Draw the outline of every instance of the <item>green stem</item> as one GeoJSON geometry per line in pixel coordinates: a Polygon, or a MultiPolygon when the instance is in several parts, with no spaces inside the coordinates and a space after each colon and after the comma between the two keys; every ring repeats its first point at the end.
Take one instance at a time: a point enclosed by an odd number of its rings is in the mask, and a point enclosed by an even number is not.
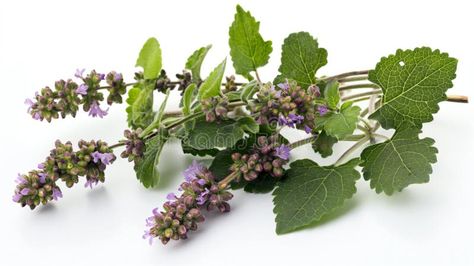
{"type": "Polygon", "coordinates": [[[364,75],[368,75],[369,70],[363,70],[361,71],[353,71],[340,74],[333,76],[323,78],[322,80],[326,81],[331,80],[338,80],[338,81],[344,78],[355,76],[364,75]]]}
{"type": "Polygon", "coordinates": [[[223,179],[218,183],[218,187],[221,189],[225,189],[228,185],[231,182],[238,177],[239,177],[240,173],[241,172],[235,171],[237,172],[233,172],[223,179]]]}
{"type": "Polygon", "coordinates": [[[338,81],[341,83],[345,83],[357,81],[364,81],[368,79],[368,76],[366,75],[362,76],[358,76],[346,78],[339,79],[338,81]]]}
{"type": "Polygon", "coordinates": [[[301,146],[312,143],[312,142],[316,140],[318,136],[313,136],[306,138],[292,143],[287,146],[291,149],[294,149],[301,146]]]}
{"type": "Polygon", "coordinates": [[[199,117],[203,115],[203,113],[201,112],[197,112],[199,113],[196,113],[186,116],[179,120],[165,127],[166,129],[170,129],[174,127],[178,126],[186,122],[199,117]]]}
{"type": "Polygon", "coordinates": [[[356,99],[367,96],[382,94],[382,90],[378,89],[376,90],[374,90],[362,93],[355,94],[342,97],[341,100],[344,101],[355,99],[356,99]]]}
{"type": "Polygon", "coordinates": [[[342,86],[338,89],[341,91],[355,89],[365,89],[372,88],[376,89],[380,87],[379,86],[375,84],[371,83],[366,83],[362,84],[358,84],[345,86],[342,86]]]}
{"type": "Polygon", "coordinates": [[[366,136],[357,142],[352,146],[345,152],[342,155],[335,163],[336,166],[340,165],[343,162],[355,151],[358,149],[368,141],[369,141],[370,137],[368,136],[366,136]]]}

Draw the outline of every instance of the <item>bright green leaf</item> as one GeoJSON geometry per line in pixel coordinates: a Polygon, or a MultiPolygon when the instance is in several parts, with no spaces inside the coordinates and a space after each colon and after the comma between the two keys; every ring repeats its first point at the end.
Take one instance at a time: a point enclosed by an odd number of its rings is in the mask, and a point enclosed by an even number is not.
{"type": "Polygon", "coordinates": [[[286,177],[283,182],[279,183],[273,194],[274,210],[277,225],[276,230],[277,234],[284,234],[298,229],[320,220],[322,216],[331,212],[342,205],[345,200],[351,198],[356,191],[355,182],[359,179],[360,175],[354,168],[361,162],[356,158],[342,165],[336,166],[320,166],[316,163],[308,159],[300,160],[291,163],[290,168],[286,173],[286,177]]]}
{"type": "Polygon", "coordinates": [[[259,32],[259,24],[261,24],[254,19],[248,11],[244,11],[240,5],[237,5],[237,10],[234,21],[231,26],[229,32],[229,43],[231,51],[230,52],[233,62],[233,64],[237,74],[243,75],[248,78],[250,72],[255,71],[259,67],[267,64],[270,54],[272,51],[272,41],[264,41],[259,32]]]}
{"type": "Polygon", "coordinates": [[[246,132],[252,133],[254,134],[258,133],[259,129],[259,126],[256,121],[252,117],[246,116],[241,118],[240,118],[237,122],[240,127],[246,132]]]}
{"type": "Polygon", "coordinates": [[[126,109],[127,114],[127,118],[129,126],[133,129],[142,128],[142,129],[148,127],[153,120],[154,115],[153,108],[153,86],[146,86],[141,83],[139,83],[129,90],[128,97],[126,101],[128,105],[126,109]]]}
{"type": "Polygon", "coordinates": [[[343,139],[347,136],[352,134],[356,128],[359,120],[359,116],[361,109],[357,106],[351,106],[336,112],[329,112],[323,116],[317,116],[315,120],[317,127],[323,128],[326,133],[330,136],[337,138],[339,140],[343,139]]]}
{"type": "Polygon", "coordinates": [[[219,95],[221,89],[222,81],[223,78],[226,65],[226,59],[224,59],[210,74],[207,79],[203,82],[199,88],[199,99],[205,99],[219,95]]]}
{"type": "Polygon", "coordinates": [[[183,105],[182,110],[184,115],[186,116],[190,114],[191,112],[191,106],[193,99],[194,95],[194,91],[196,88],[197,87],[195,83],[191,83],[185,90],[183,96],[183,105]]]}
{"type": "Polygon", "coordinates": [[[442,53],[438,50],[433,50],[427,47],[410,50],[398,50],[395,55],[382,58],[374,70],[369,72],[369,80],[380,86],[384,94],[382,100],[382,106],[369,117],[379,121],[384,129],[397,128],[403,124],[409,123],[416,127],[421,128],[422,123],[432,121],[433,117],[432,114],[436,113],[439,109],[438,103],[446,99],[446,91],[453,86],[452,80],[456,77],[457,59],[449,57],[447,53],[442,53]]]}
{"type": "Polygon", "coordinates": [[[144,73],[144,79],[154,79],[158,77],[162,68],[162,58],[160,45],[156,38],[149,38],[146,42],[140,52],[138,58],[136,62],[136,66],[140,66],[143,67],[144,73]]]}
{"type": "Polygon", "coordinates": [[[247,103],[250,99],[252,99],[254,95],[258,92],[259,88],[258,82],[255,80],[254,80],[242,86],[241,100],[247,103]]]}
{"type": "Polygon", "coordinates": [[[370,186],[375,189],[377,193],[384,192],[388,195],[392,195],[395,191],[399,191],[411,184],[425,183],[429,181],[429,176],[432,172],[431,164],[436,163],[436,157],[437,149],[433,146],[434,140],[430,138],[419,139],[420,130],[415,128],[407,128],[396,131],[391,140],[367,147],[361,154],[364,177],[366,180],[370,180],[370,186]]]}
{"type": "Polygon", "coordinates": [[[281,64],[278,70],[282,74],[276,79],[280,81],[285,79],[284,78],[295,80],[301,86],[305,88],[312,84],[316,84],[316,73],[318,69],[327,64],[327,51],[323,48],[318,48],[318,42],[307,32],[291,33],[284,41],[282,48],[281,64]]]}
{"type": "Polygon", "coordinates": [[[325,86],[324,96],[328,106],[331,109],[336,109],[339,103],[340,99],[339,87],[339,83],[336,81],[331,81],[325,86]]]}
{"type": "Polygon", "coordinates": [[[334,137],[327,135],[325,131],[324,130],[320,132],[320,133],[314,142],[313,141],[312,147],[314,151],[320,153],[320,155],[324,158],[328,157],[328,156],[332,155],[333,151],[332,147],[333,147],[334,144],[338,142],[338,139],[334,137]]]}
{"type": "Polygon", "coordinates": [[[194,52],[187,60],[185,67],[186,69],[191,70],[192,76],[194,81],[200,81],[201,79],[200,73],[202,64],[204,59],[206,56],[209,50],[211,49],[212,45],[207,45],[209,46],[199,48],[199,49],[194,52]]]}

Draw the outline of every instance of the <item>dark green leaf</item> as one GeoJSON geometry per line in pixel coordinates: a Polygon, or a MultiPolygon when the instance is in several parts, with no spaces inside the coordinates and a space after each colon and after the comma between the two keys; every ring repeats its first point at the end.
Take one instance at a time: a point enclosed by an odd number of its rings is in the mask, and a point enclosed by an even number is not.
{"type": "Polygon", "coordinates": [[[315,76],[318,69],[327,64],[327,51],[322,48],[318,48],[318,42],[308,32],[300,32],[291,34],[286,38],[282,47],[282,52],[281,63],[279,70],[281,76],[276,78],[279,80],[283,80],[286,78],[297,81],[298,85],[305,87],[316,83],[316,78],[315,76]]]}
{"type": "Polygon", "coordinates": [[[144,45],[139,54],[139,56],[136,62],[136,66],[140,66],[143,67],[144,73],[144,79],[153,79],[158,77],[162,68],[162,60],[161,49],[158,41],[154,38],[149,38],[144,45]]]}
{"type": "Polygon", "coordinates": [[[205,47],[202,47],[194,52],[187,60],[185,67],[186,69],[191,70],[192,76],[194,81],[200,81],[201,79],[200,72],[202,63],[209,50],[211,49],[212,45],[209,45],[205,47]]]}
{"type": "Polygon", "coordinates": [[[453,86],[452,81],[456,76],[457,59],[449,57],[447,53],[442,53],[438,50],[433,51],[427,47],[410,50],[398,50],[395,55],[382,58],[374,70],[369,72],[369,80],[380,86],[384,94],[381,107],[369,117],[379,121],[384,129],[397,128],[403,124],[408,123],[412,124],[412,126],[421,128],[422,123],[432,121],[433,117],[432,114],[436,113],[439,109],[438,103],[446,99],[446,91],[453,86]]]}
{"type": "Polygon", "coordinates": [[[147,188],[156,186],[158,184],[160,177],[157,167],[159,162],[159,158],[163,147],[167,140],[167,134],[162,132],[163,133],[158,134],[145,142],[145,150],[144,157],[136,164],[134,168],[136,172],[138,178],[143,185],[147,188]]]}
{"type": "Polygon", "coordinates": [[[286,173],[286,177],[283,182],[279,183],[273,193],[274,197],[274,210],[277,225],[276,230],[277,234],[282,234],[290,232],[320,220],[322,216],[331,212],[342,205],[345,200],[351,198],[356,191],[355,183],[360,176],[359,172],[354,169],[359,163],[359,159],[357,158],[339,166],[320,166],[316,163],[308,159],[300,160],[291,163],[290,168],[286,173]]]}
{"type": "Polygon", "coordinates": [[[375,189],[377,193],[384,192],[389,195],[396,191],[400,191],[404,188],[411,184],[425,183],[429,181],[429,176],[432,172],[431,164],[436,163],[436,157],[437,149],[433,146],[434,140],[430,138],[419,139],[420,130],[415,128],[404,128],[406,129],[397,130],[392,139],[378,144],[367,147],[361,154],[364,177],[366,180],[370,180],[370,186],[375,189]]]}
{"type": "Polygon", "coordinates": [[[242,117],[237,121],[239,126],[246,132],[252,133],[254,134],[258,133],[259,129],[259,126],[253,118],[251,117],[245,116],[247,117],[242,117]]]}
{"type": "Polygon", "coordinates": [[[313,143],[312,146],[315,152],[316,152],[320,153],[323,158],[325,158],[333,154],[333,150],[332,148],[334,144],[338,142],[337,138],[327,135],[325,131],[321,131],[321,132],[313,143]]]}
{"type": "Polygon", "coordinates": [[[259,67],[267,64],[272,48],[272,41],[264,41],[259,32],[259,24],[249,12],[244,11],[240,5],[237,5],[237,11],[235,15],[235,19],[230,28],[229,33],[229,43],[231,51],[230,52],[233,62],[233,64],[237,74],[240,74],[248,78],[250,72],[255,70],[259,67]]]}

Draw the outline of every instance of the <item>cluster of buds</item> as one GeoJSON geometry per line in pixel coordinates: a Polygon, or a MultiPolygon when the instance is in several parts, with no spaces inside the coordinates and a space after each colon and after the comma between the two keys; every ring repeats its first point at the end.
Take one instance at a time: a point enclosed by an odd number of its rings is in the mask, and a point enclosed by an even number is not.
{"type": "Polygon", "coordinates": [[[285,125],[294,128],[302,129],[309,133],[313,131],[314,126],[315,112],[321,112],[325,106],[316,104],[320,94],[320,90],[316,85],[312,85],[305,89],[301,88],[295,81],[287,81],[276,86],[270,84],[265,84],[257,94],[257,101],[251,108],[251,112],[258,114],[257,122],[261,124],[269,124],[275,122],[282,126],[285,125]]]}
{"type": "Polygon", "coordinates": [[[45,172],[41,170],[32,170],[27,174],[23,175],[19,174],[16,180],[17,186],[14,193],[13,197],[13,201],[19,203],[23,206],[28,206],[32,209],[41,204],[45,205],[52,200],[57,200],[62,197],[62,193],[59,187],[56,185],[54,177],[49,177],[45,172]]]}
{"type": "Polygon", "coordinates": [[[125,150],[121,153],[121,157],[124,158],[128,158],[129,162],[133,161],[136,163],[142,158],[145,150],[145,145],[142,138],[140,136],[141,132],[142,134],[142,130],[143,129],[139,128],[136,130],[132,131],[128,130],[128,129],[124,131],[124,136],[126,139],[124,142],[125,146],[125,150]]]}
{"type": "Polygon", "coordinates": [[[261,136],[257,138],[257,142],[251,152],[247,154],[242,154],[237,152],[232,154],[233,163],[230,170],[233,172],[239,172],[244,179],[248,181],[252,181],[258,178],[261,173],[267,173],[276,178],[279,178],[283,176],[284,172],[283,166],[289,161],[290,152],[290,148],[284,144],[280,145],[277,140],[278,136],[274,135],[269,137],[261,136]]]}
{"type": "Polygon", "coordinates": [[[71,142],[63,143],[57,140],[54,148],[44,162],[38,165],[38,170],[32,170],[26,175],[19,175],[17,179],[17,186],[12,200],[24,206],[28,205],[32,210],[41,203],[45,205],[48,201],[55,200],[63,196],[61,192],[55,181],[61,180],[66,183],[66,187],[71,187],[78,182],[80,176],[85,176],[86,180],[85,187],[91,187],[99,182],[104,182],[104,172],[107,165],[112,163],[116,158],[106,143],[102,141],[86,141],[82,140],[78,142],[79,150],[74,152],[71,142]]]}
{"type": "Polygon", "coordinates": [[[213,174],[205,167],[194,161],[192,165],[184,172],[185,181],[180,185],[179,189],[182,193],[179,197],[172,193],[167,196],[168,201],[163,204],[163,210],[153,209],[153,216],[146,219],[146,223],[149,229],[145,231],[143,238],[149,240],[151,245],[154,238],[159,238],[164,245],[171,240],[187,239],[187,232],[197,230],[198,224],[204,221],[203,210],[211,211],[216,210],[222,212],[226,212],[230,211],[230,206],[227,202],[234,196],[224,188],[220,188],[213,174]]]}
{"type": "Polygon", "coordinates": [[[228,109],[228,105],[229,103],[227,98],[216,97],[212,97],[207,99],[201,100],[201,107],[204,114],[207,122],[213,122],[217,120],[219,121],[227,118],[228,109]]]}
{"type": "Polygon", "coordinates": [[[181,93],[181,95],[183,95],[185,90],[192,82],[192,76],[191,72],[183,70],[182,74],[176,74],[176,78],[178,79],[178,89],[181,93]]]}
{"type": "Polygon", "coordinates": [[[232,91],[236,91],[238,88],[236,82],[235,84],[235,79],[236,79],[234,75],[233,75],[226,77],[226,81],[224,89],[224,93],[230,92],[232,91]]]}
{"type": "MultiPolygon", "coordinates": [[[[71,79],[65,80],[60,80],[55,83],[54,90],[48,87],[42,89],[36,93],[34,99],[26,99],[24,103],[28,105],[28,112],[35,120],[45,120],[49,122],[53,119],[57,119],[60,115],[63,119],[68,115],[75,117],[81,104],[84,111],[89,112],[89,115],[95,117],[102,117],[106,115],[108,110],[103,110],[100,106],[100,102],[104,100],[104,95],[100,91],[100,83],[106,78],[106,74],[101,74],[93,70],[84,77],[84,69],[75,71],[75,77],[81,80],[80,85],[71,79]]],[[[122,95],[126,93],[126,84],[124,83],[122,74],[113,71],[107,74],[107,82],[109,86],[105,87],[109,91],[109,95],[107,101],[110,106],[113,102],[122,103],[122,95]]]]}
{"type": "MultiPolygon", "coordinates": [[[[165,70],[162,69],[159,76],[156,81],[155,84],[155,89],[159,91],[160,92],[165,93],[169,88],[170,90],[174,89],[175,85],[171,83],[171,81],[168,77],[165,70]]],[[[136,73],[136,75],[135,79],[138,80],[144,79],[143,74],[144,73],[136,73]]]]}

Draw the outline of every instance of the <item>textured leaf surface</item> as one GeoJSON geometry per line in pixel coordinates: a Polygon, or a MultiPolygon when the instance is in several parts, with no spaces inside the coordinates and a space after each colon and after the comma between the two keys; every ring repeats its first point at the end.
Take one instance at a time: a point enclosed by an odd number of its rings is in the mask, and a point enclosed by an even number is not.
{"type": "Polygon", "coordinates": [[[261,24],[254,19],[248,11],[244,11],[240,5],[237,5],[237,10],[234,21],[231,26],[229,32],[229,40],[230,52],[233,62],[233,64],[237,74],[248,76],[249,72],[254,71],[259,67],[267,64],[270,54],[272,51],[272,41],[264,41],[259,32],[259,24],[261,24]]]}
{"type": "Polygon", "coordinates": [[[397,128],[403,124],[408,123],[421,128],[421,123],[432,121],[432,114],[437,112],[439,109],[438,103],[446,99],[446,91],[453,86],[452,80],[456,77],[457,60],[448,56],[448,54],[425,47],[412,50],[398,50],[395,55],[391,55],[382,59],[377,65],[375,69],[369,72],[369,80],[380,86],[383,92],[382,106],[369,117],[378,120],[385,129],[397,128]]]}
{"type": "Polygon", "coordinates": [[[425,183],[429,181],[429,176],[432,172],[431,164],[436,163],[436,157],[437,149],[433,146],[434,140],[430,138],[419,139],[419,129],[413,128],[407,128],[396,132],[391,140],[378,144],[367,147],[361,154],[364,177],[365,180],[370,180],[370,186],[375,189],[377,193],[384,192],[388,195],[392,195],[395,191],[399,191],[411,184],[425,183]]]}
{"type": "Polygon", "coordinates": [[[138,178],[143,185],[147,188],[153,187],[157,185],[159,181],[160,177],[157,167],[158,165],[161,152],[166,142],[167,138],[164,134],[159,134],[145,142],[146,149],[142,160],[138,162],[135,166],[135,170],[138,178]]]}
{"type": "Polygon", "coordinates": [[[280,183],[273,193],[274,197],[274,210],[277,226],[275,231],[279,234],[288,233],[317,221],[324,215],[341,206],[346,199],[351,198],[356,191],[355,183],[360,176],[359,172],[354,169],[359,163],[359,159],[357,158],[339,166],[320,166],[316,163],[308,159],[300,160],[291,163],[290,168],[286,174],[286,179],[280,183]]]}
{"type": "Polygon", "coordinates": [[[327,135],[326,131],[321,131],[316,140],[313,142],[312,147],[314,151],[320,153],[320,155],[324,158],[328,157],[328,156],[332,155],[333,151],[332,147],[333,147],[334,144],[338,142],[338,139],[334,137],[327,135]]]}
{"type": "Polygon", "coordinates": [[[310,85],[316,83],[316,78],[315,76],[318,69],[327,64],[327,51],[323,48],[319,48],[317,40],[312,37],[309,33],[305,32],[291,33],[284,41],[282,48],[281,64],[278,70],[282,74],[276,79],[280,81],[284,78],[295,80],[298,84],[304,88],[310,85]]]}
{"type": "Polygon", "coordinates": [[[183,105],[182,110],[184,115],[186,116],[190,114],[191,112],[191,108],[194,95],[194,92],[196,88],[197,87],[195,83],[191,83],[185,90],[183,96],[183,105]]]}
{"type": "Polygon", "coordinates": [[[160,73],[162,66],[162,58],[160,45],[156,38],[149,38],[144,45],[139,54],[139,56],[136,62],[136,66],[140,66],[143,67],[144,73],[144,79],[153,79],[158,77],[160,73]]]}
{"type": "Polygon", "coordinates": [[[325,132],[330,136],[334,137],[340,140],[353,133],[356,128],[357,124],[359,120],[359,116],[361,109],[357,106],[346,106],[339,111],[335,112],[330,112],[321,117],[317,115],[315,122],[318,127],[323,127],[325,132]]]}
{"type": "Polygon", "coordinates": [[[127,119],[129,126],[133,129],[141,128],[143,129],[147,127],[153,120],[154,115],[153,108],[153,87],[146,87],[142,84],[138,84],[128,91],[128,97],[126,101],[128,105],[126,109],[127,115],[127,119]]]}
{"type": "Polygon", "coordinates": [[[203,61],[207,54],[210,49],[211,49],[212,45],[207,45],[209,46],[202,47],[197,50],[188,58],[186,63],[185,68],[191,71],[193,79],[197,81],[201,80],[200,72],[203,61]]]}
{"type": "Polygon", "coordinates": [[[199,88],[199,98],[202,99],[206,99],[215,96],[219,95],[223,77],[226,65],[226,60],[224,59],[210,74],[206,79],[201,85],[199,88]]]}

